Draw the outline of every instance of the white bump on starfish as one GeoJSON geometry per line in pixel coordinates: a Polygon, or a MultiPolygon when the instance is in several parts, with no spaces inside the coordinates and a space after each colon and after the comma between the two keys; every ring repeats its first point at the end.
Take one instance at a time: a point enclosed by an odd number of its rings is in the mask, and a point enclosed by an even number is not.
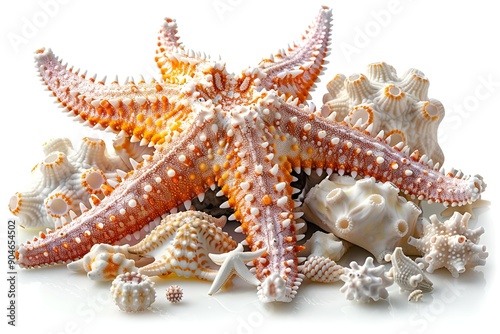
{"type": "Polygon", "coordinates": [[[212,295],[220,290],[228,280],[230,280],[235,275],[237,275],[252,285],[258,286],[261,282],[250,271],[246,265],[246,263],[260,257],[266,250],[265,248],[250,252],[245,252],[242,244],[240,243],[235,249],[227,253],[219,254],[214,254],[210,253],[209,256],[212,260],[212,261],[221,266],[207,294],[212,295]]]}
{"type": "Polygon", "coordinates": [[[272,273],[264,279],[264,280],[258,287],[258,296],[261,301],[266,303],[278,301],[285,302],[289,302],[290,300],[288,296],[291,295],[287,291],[286,283],[284,279],[277,273],[272,273]]]}

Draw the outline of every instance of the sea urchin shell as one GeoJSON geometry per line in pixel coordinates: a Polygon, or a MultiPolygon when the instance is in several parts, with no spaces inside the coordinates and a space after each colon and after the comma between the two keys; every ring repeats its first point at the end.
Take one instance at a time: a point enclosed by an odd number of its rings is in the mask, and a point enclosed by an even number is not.
{"type": "Polygon", "coordinates": [[[154,282],[151,281],[148,276],[133,272],[127,272],[116,277],[111,286],[111,291],[114,301],[121,310],[127,312],[141,312],[145,310],[155,301],[156,295],[154,287],[154,282]]]}

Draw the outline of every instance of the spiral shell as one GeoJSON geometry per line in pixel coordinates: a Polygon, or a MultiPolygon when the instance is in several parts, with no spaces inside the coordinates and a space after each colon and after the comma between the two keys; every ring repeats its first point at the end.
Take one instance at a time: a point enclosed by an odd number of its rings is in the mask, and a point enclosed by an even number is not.
{"type": "Polygon", "coordinates": [[[301,268],[301,272],[308,278],[312,281],[316,282],[327,283],[331,283],[340,280],[340,275],[344,274],[344,267],[339,265],[334,261],[326,257],[316,256],[310,256],[304,263],[301,268]]]}

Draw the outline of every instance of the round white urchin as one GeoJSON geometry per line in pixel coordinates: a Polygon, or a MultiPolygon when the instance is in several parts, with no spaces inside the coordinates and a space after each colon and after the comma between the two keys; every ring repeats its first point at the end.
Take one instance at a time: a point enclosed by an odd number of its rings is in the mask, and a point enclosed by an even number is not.
{"type": "Polygon", "coordinates": [[[113,282],[110,290],[114,301],[121,310],[127,312],[140,312],[144,311],[155,301],[156,295],[154,287],[154,282],[152,282],[148,276],[140,274],[136,272],[128,272],[117,276],[113,282]]]}
{"type": "Polygon", "coordinates": [[[393,284],[393,280],[388,276],[383,265],[377,266],[373,265],[373,257],[367,257],[364,264],[361,267],[357,262],[353,261],[350,264],[350,268],[345,267],[345,273],[339,277],[344,283],[340,290],[340,291],[345,294],[347,300],[354,300],[362,302],[376,301],[380,299],[386,299],[388,295],[387,287],[393,284]]]}

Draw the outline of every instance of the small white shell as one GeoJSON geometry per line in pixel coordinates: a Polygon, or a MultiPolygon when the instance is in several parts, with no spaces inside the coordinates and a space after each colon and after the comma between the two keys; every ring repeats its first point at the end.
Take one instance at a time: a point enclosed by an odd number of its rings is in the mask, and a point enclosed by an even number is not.
{"type": "Polygon", "coordinates": [[[394,280],[394,282],[400,286],[401,290],[411,291],[415,290],[419,290],[422,292],[430,292],[433,288],[433,283],[430,281],[422,270],[423,266],[419,266],[411,259],[404,254],[401,247],[397,247],[391,256],[386,256],[386,259],[392,262],[392,267],[389,274],[394,280]]]}
{"type": "Polygon", "coordinates": [[[86,272],[88,277],[93,280],[102,281],[114,280],[118,275],[128,272],[134,272],[138,270],[135,264],[134,256],[127,251],[129,245],[115,246],[107,244],[95,244],[87,254],[81,259],[68,264],[67,266],[69,270],[77,272],[86,272]]]}
{"type": "Polygon", "coordinates": [[[411,292],[408,297],[408,301],[411,302],[421,302],[423,298],[423,291],[418,289],[411,292]]]}

